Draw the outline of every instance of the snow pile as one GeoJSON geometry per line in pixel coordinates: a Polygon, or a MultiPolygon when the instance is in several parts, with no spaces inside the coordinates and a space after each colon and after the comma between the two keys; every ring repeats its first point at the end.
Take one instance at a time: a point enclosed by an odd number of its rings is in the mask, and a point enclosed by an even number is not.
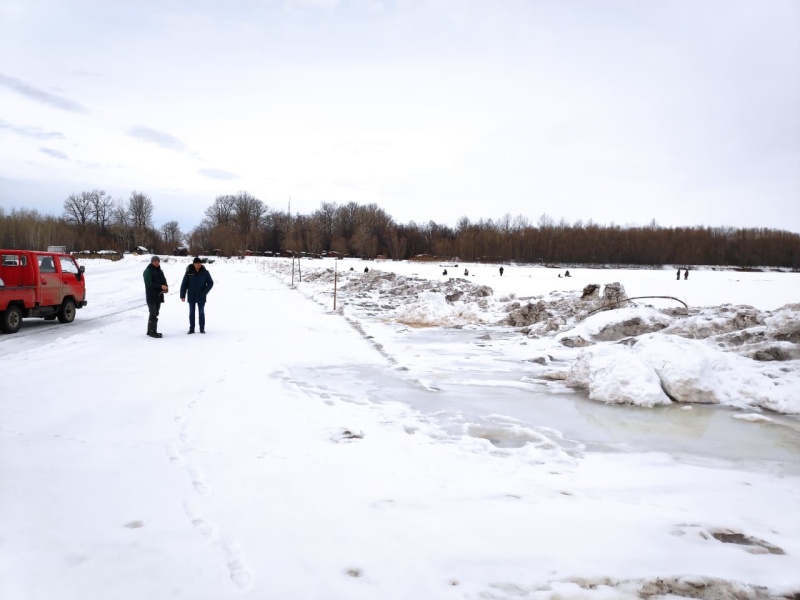
{"type": "MultiPolygon", "coordinates": [[[[630,300],[623,283],[587,284],[581,290],[552,292],[525,298],[510,290],[498,297],[489,286],[463,278],[426,278],[373,268],[368,271],[339,271],[338,297],[344,313],[365,331],[373,321],[413,327],[480,327],[488,330],[512,328],[543,346],[541,356],[525,359],[537,366],[529,378],[546,386],[561,385],[586,392],[591,399],[601,402],[649,407],[674,403],[701,403],[770,410],[790,414],[800,414],[800,396],[791,392],[800,388],[800,304],[790,304],[771,311],[744,305],[726,305],[686,308],[674,302],[658,309],[642,300],[630,300]],[[550,360],[557,353],[560,361],[550,360]]],[[[326,303],[332,294],[333,268],[307,270],[303,280],[316,300],[326,303]]],[[[286,264],[273,267],[282,279],[287,280],[286,264]]]]}
{"type": "Polygon", "coordinates": [[[462,279],[450,279],[444,282],[438,282],[412,277],[399,276],[395,274],[373,270],[362,277],[349,277],[346,284],[342,286],[342,293],[359,298],[366,298],[377,294],[379,306],[387,311],[384,318],[412,326],[453,326],[486,322],[485,312],[488,305],[486,299],[492,292],[488,287],[477,285],[462,279]]]}
{"type": "Polygon", "coordinates": [[[727,353],[699,341],[674,336],[649,334],[626,344],[599,345],[595,348],[583,350],[565,378],[568,385],[587,390],[591,399],[614,404],[634,404],[648,407],[673,402],[723,404],[741,408],[756,407],[789,414],[800,414],[800,399],[797,394],[800,384],[797,368],[786,372],[769,364],[761,364],[735,354],[727,353]]]}

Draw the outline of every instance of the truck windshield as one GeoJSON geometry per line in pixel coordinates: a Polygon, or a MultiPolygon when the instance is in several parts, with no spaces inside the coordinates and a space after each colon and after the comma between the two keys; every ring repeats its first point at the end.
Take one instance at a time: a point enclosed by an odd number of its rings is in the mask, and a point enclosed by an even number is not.
{"type": "Polygon", "coordinates": [[[70,258],[62,257],[58,257],[61,265],[61,269],[63,273],[69,273],[78,274],[79,270],[77,266],[74,261],[70,258]]]}

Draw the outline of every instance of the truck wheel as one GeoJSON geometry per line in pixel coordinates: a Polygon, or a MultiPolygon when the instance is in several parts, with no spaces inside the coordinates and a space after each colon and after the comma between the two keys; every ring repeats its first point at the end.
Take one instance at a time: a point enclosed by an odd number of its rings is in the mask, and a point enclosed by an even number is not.
{"type": "Polygon", "coordinates": [[[2,316],[0,319],[0,330],[5,333],[10,334],[15,333],[20,329],[22,322],[22,311],[16,306],[9,306],[4,312],[0,313],[2,316]]]}
{"type": "Polygon", "coordinates": [[[59,310],[57,317],[60,323],[69,323],[73,321],[75,317],[76,313],[76,306],[74,300],[68,299],[64,301],[59,310]]]}

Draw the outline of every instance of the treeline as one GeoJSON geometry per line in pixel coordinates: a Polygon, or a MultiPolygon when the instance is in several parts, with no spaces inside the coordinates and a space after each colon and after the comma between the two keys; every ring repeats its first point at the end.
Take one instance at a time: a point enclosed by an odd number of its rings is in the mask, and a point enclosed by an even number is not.
{"type": "Polygon", "coordinates": [[[472,261],[578,264],[683,265],[712,265],[750,267],[767,266],[800,269],[800,234],[765,228],[738,229],[729,227],[660,227],[654,222],[641,227],[596,224],[591,221],[571,224],[542,215],[535,224],[524,216],[474,220],[464,217],[453,227],[433,222],[398,224],[378,205],[323,203],[313,213],[304,215],[275,210],[246,192],[220,196],[204,211],[200,224],[185,233],[174,220],[155,228],[153,221],[154,206],[151,197],[135,190],[127,200],[114,200],[100,189],[70,195],[65,201],[61,216],[44,215],[30,209],[15,209],[7,214],[0,206],[0,247],[42,249],[49,245],[65,245],[71,250],[96,250],[136,251],[140,246],[159,253],[171,253],[182,245],[192,254],[242,255],[246,252],[273,253],[291,252],[318,255],[328,252],[368,259],[383,256],[393,259],[407,259],[421,254],[472,261]]]}

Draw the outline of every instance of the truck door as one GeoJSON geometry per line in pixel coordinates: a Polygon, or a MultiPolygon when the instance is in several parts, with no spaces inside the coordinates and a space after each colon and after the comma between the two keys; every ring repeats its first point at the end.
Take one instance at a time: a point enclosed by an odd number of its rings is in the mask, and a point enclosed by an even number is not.
{"type": "Polygon", "coordinates": [[[37,255],[39,267],[41,296],[40,303],[41,306],[53,306],[60,305],[62,298],[62,287],[61,274],[57,272],[55,258],[51,255],[37,255]]]}
{"type": "Polygon", "coordinates": [[[74,297],[77,303],[81,302],[84,298],[84,287],[82,281],[82,275],[79,270],[79,267],[71,257],[63,256],[58,257],[60,265],[62,288],[64,296],[70,295],[74,297]]]}

